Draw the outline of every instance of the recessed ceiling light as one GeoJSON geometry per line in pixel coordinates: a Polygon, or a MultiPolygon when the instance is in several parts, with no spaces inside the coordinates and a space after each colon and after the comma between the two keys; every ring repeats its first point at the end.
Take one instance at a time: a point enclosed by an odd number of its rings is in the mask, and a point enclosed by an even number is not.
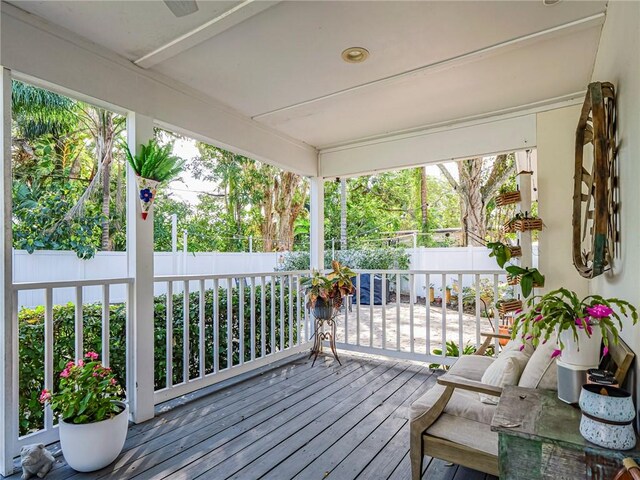
{"type": "Polygon", "coordinates": [[[552,6],[557,4],[561,2],[563,0],[542,0],[543,5],[548,6],[552,6]]]}
{"type": "Polygon", "coordinates": [[[351,47],[344,50],[341,55],[342,55],[343,60],[349,63],[360,63],[365,61],[369,56],[369,52],[367,49],[360,47],[351,47]]]}

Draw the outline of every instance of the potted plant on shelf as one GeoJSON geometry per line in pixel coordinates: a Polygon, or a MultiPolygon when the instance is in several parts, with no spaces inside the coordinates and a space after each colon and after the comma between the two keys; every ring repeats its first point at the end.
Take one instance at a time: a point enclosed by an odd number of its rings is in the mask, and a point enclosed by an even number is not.
{"type": "Polygon", "coordinates": [[[500,267],[500,268],[504,268],[505,263],[510,260],[512,256],[511,251],[508,245],[499,241],[487,243],[487,247],[491,250],[488,257],[494,257],[500,267]]]}
{"type": "Polygon", "coordinates": [[[168,182],[181,173],[184,167],[184,160],[172,154],[172,145],[168,144],[161,147],[155,139],[151,139],[147,145],[141,144],[139,151],[134,157],[126,144],[125,147],[126,152],[129,163],[136,174],[136,180],[139,192],[139,196],[142,212],[142,218],[146,219],[149,211],[155,199],[157,187],[161,182],[168,182]]]}
{"type": "Polygon", "coordinates": [[[506,267],[506,271],[509,273],[508,278],[508,283],[511,285],[520,285],[522,293],[525,298],[529,297],[532,292],[534,287],[539,288],[544,287],[545,277],[539,272],[537,268],[522,267],[515,265],[510,265],[506,267]]]}
{"type": "Polygon", "coordinates": [[[621,318],[616,309],[624,316],[630,316],[634,325],[638,322],[638,316],[636,308],[628,302],[615,298],[606,299],[598,295],[590,295],[580,299],[575,292],[562,288],[550,292],[542,296],[534,296],[527,301],[528,311],[518,316],[515,320],[512,334],[514,338],[518,335],[533,342],[534,346],[547,341],[554,335],[559,348],[554,352],[554,356],[562,356],[562,362],[583,367],[591,367],[599,363],[601,342],[605,345],[604,355],[608,352],[609,336],[617,343],[622,325],[621,318]]]}
{"type": "Polygon", "coordinates": [[[94,471],[105,467],[115,460],[123,448],[128,428],[128,407],[123,401],[123,391],[110,368],[104,367],[98,359],[98,353],[88,351],[84,360],[70,361],[60,375],[60,383],[56,393],[43,389],[39,401],[50,406],[53,412],[59,419],[59,429],[60,441],[64,457],[70,467],[81,472],[94,471]]]}
{"type": "Polygon", "coordinates": [[[532,230],[542,230],[544,225],[541,218],[529,215],[529,212],[519,212],[515,215],[503,225],[502,229],[504,233],[509,233],[522,232],[532,230]]]}
{"type": "Polygon", "coordinates": [[[332,261],[332,266],[333,270],[325,276],[322,272],[314,271],[311,276],[302,279],[301,284],[307,297],[307,307],[313,309],[314,317],[317,319],[331,320],[342,304],[342,298],[355,292],[355,288],[351,279],[357,275],[354,271],[336,261],[332,261]]]}
{"type": "Polygon", "coordinates": [[[521,198],[521,194],[519,190],[511,190],[508,185],[502,185],[499,190],[499,194],[496,196],[495,200],[496,206],[500,207],[520,202],[521,198]]]}

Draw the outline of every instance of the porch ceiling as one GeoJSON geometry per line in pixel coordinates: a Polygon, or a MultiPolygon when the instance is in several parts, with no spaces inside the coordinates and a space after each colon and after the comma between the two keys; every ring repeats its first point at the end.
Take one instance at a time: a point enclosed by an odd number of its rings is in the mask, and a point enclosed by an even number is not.
{"type": "Polygon", "coordinates": [[[320,148],[382,134],[506,110],[566,96],[582,91],[589,81],[598,44],[606,1],[566,1],[547,8],[541,1],[431,2],[337,2],[315,1],[272,2],[200,2],[198,13],[176,19],[162,2],[113,2],[11,1],[14,5],[70,30],[121,55],[152,72],[160,72],[221,101],[241,113],[290,136],[320,148]],[[363,46],[372,53],[364,64],[345,64],[339,54],[349,46],[363,46]],[[162,49],[166,45],[209,21],[205,28],[162,49]]]}

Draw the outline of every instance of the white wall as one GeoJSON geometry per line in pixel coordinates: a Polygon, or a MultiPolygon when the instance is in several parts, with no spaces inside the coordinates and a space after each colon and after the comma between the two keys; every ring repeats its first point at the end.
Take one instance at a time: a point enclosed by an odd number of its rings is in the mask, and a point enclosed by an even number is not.
{"type": "Polygon", "coordinates": [[[545,292],[561,287],[568,288],[577,292],[580,297],[588,294],[588,281],[579,275],[572,262],[572,207],[575,143],[575,130],[580,113],[581,106],[573,106],[540,113],[537,116],[537,150],[539,215],[546,225],[539,238],[539,248],[540,252],[539,269],[545,276],[545,292]]]}
{"type": "Polygon", "coordinates": [[[156,73],[149,73],[125,59],[70,32],[55,26],[3,2],[1,6],[0,27],[0,65],[18,72],[86,96],[120,108],[148,116],[177,131],[193,137],[303,175],[317,175],[317,153],[315,149],[242,115],[217,101],[180,83],[156,73]]]}
{"type": "MultiPolygon", "coordinates": [[[[625,299],[636,305],[640,305],[640,3],[610,0],[596,60],[592,81],[610,81],[616,86],[618,117],[619,170],[620,188],[620,226],[621,232],[620,255],[615,259],[613,273],[599,276],[590,283],[591,292],[625,299]]],[[[632,327],[628,325],[622,330],[622,336],[638,355],[640,353],[640,326],[632,327]]]]}

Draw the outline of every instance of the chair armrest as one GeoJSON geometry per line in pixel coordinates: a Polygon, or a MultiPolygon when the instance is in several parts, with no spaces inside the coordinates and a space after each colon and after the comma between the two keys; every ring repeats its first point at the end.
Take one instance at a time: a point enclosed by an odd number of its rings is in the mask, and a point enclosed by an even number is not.
{"type": "Polygon", "coordinates": [[[445,374],[437,379],[437,383],[444,386],[462,389],[488,395],[496,396],[500,396],[502,392],[502,388],[467,379],[458,375],[445,374]]]}
{"type": "Polygon", "coordinates": [[[489,332],[482,332],[481,335],[483,337],[487,337],[492,339],[496,338],[501,339],[505,339],[509,340],[513,337],[510,336],[512,335],[499,333],[489,332]]]}

